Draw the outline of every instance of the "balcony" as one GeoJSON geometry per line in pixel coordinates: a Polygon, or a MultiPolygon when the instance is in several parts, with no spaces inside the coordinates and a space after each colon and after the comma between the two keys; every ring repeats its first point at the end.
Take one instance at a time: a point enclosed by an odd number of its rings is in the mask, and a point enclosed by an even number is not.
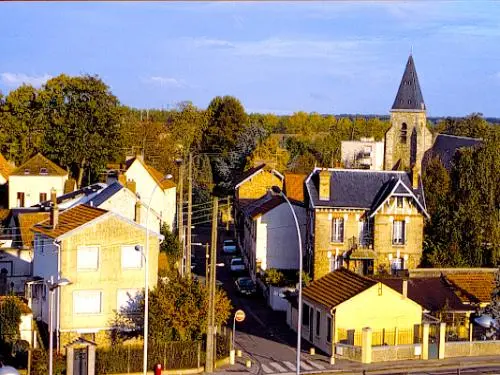
{"type": "Polygon", "coordinates": [[[358,237],[354,236],[348,239],[349,255],[350,259],[375,259],[375,252],[373,249],[373,239],[371,236],[367,236],[361,239],[361,241],[358,237]]]}

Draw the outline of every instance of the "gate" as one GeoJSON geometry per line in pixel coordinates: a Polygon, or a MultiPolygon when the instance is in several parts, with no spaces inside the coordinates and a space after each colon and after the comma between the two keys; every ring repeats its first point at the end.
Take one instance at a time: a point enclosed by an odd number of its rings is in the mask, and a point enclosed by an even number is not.
{"type": "Polygon", "coordinates": [[[88,375],[88,351],[87,347],[82,348],[74,349],[73,375],[88,375]]]}
{"type": "Polygon", "coordinates": [[[440,328],[440,324],[438,323],[436,324],[430,324],[429,327],[428,349],[428,359],[438,359],[439,349],[440,328]]]}

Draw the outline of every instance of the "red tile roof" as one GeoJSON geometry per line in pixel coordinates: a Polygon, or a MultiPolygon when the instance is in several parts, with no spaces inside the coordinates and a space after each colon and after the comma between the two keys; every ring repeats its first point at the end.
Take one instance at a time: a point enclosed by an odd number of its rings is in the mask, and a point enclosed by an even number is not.
{"type": "Polygon", "coordinates": [[[300,174],[284,173],[284,191],[288,198],[300,202],[304,202],[304,182],[307,176],[306,174],[300,174]]]}
{"type": "Polygon", "coordinates": [[[35,212],[31,213],[20,213],[18,216],[19,225],[20,229],[20,235],[23,248],[31,248],[33,244],[34,236],[34,232],[31,230],[34,225],[48,219],[50,213],[46,212],[35,212]]]}
{"type": "Polygon", "coordinates": [[[50,224],[50,219],[35,225],[32,230],[52,238],[56,238],[89,222],[107,213],[108,211],[101,209],[81,204],[74,207],[59,214],[58,225],[54,229],[50,224]]]}
{"type": "Polygon", "coordinates": [[[326,275],[314,281],[303,289],[303,296],[312,301],[320,304],[330,309],[346,301],[378,283],[377,281],[362,276],[343,268],[342,268],[326,275]]]}
{"type": "Polygon", "coordinates": [[[473,272],[469,273],[463,272],[465,273],[451,273],[445,276],[448,281],[456,288],[455,292],[463,302],[476,303],[487,303],[491,302],[491,296],[495,286],[495,275],[491,273],[483,273],[473,272]]]}
{"type": "Polygon", "coordinates": [[[33,175],[40,176],[38,175],[59,176],[65,176],[69,173],[63,169],[39,153],[30,159],[13,171],[11,175],[22,176],[29,175],[33,175]],[[46,169],[46,173],[41,173],[41,169],[46,169]]]}

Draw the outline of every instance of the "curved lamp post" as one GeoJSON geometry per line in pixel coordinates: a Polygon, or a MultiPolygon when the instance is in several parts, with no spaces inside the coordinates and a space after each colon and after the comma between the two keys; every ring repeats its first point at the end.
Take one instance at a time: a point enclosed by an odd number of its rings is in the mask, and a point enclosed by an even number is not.
{"type": "Polygon", "coordinates": [[[146,375],[147,373],[148,344],[148,317],[149,287],[148,283],[149,273],[148,267],[149,241],[149,217],[152,200],[155,192],[160,183],[166,180],[172,179],[174,177],[170,174],[167,174],[155,185],[151,192],[148,204],[146,218],[146,237],[144,249],[140,246],[136,246],[135,249],[137,251],[141,251],[144,259],[145,275],[145,284],[144,291],[145,289],[144,308],[144,334],[143,332],[144,340],[143,363],[143,374],[146,375]]]}
{"type": "Polygon", "coordinates": [[[273,186],[272,190],[274,193],[283,197],[290,208],[294,219],[297,232],[298,239],[299,245],[299,276],[298,299],[298,306],[297,329],[297,343],[296,366],[296,374],[299,375],[300,373],[301,344],[301,336],[302,314],[302,278],[303,264],[302,245],[302,241],[301,237],[300,228],[296,214],[291,203],[281,189],[277,186],[273,186]]]}

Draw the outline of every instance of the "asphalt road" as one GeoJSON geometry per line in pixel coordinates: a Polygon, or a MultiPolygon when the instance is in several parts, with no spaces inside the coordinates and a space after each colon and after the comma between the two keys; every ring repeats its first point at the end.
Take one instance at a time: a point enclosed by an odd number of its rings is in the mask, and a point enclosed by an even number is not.
{"type": "MultiPolygon", "coordinates": [[[[383,372],[384,375],[409,375],[407,374],[416,375],[466,375],[479,374],[484,375],[488,374],[491,375],[496,374],[500,374],[500,367],[496,366],[488,367],[480,367],[461,369],[452,369],[433,371],[423,372],[425,371],[411,372],[383,372]]],[[[377,374],[382,374],[382,372],[377,372],[377,374]]]]}

